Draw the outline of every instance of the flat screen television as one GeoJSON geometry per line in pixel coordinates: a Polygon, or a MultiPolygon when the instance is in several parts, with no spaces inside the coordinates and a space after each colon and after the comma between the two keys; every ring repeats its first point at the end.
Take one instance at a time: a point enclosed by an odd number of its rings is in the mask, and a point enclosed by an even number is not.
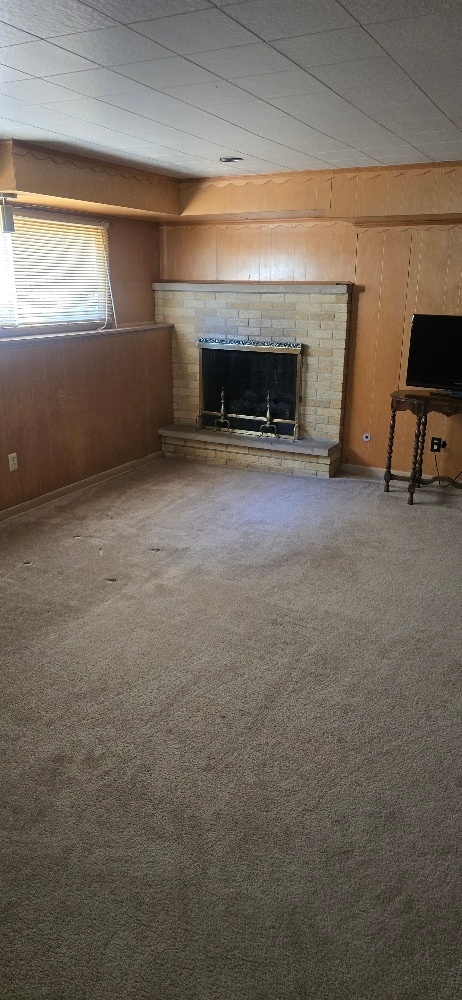
{"type": "Polygon", "coordinates": [[[455,395],[462,395],[462,316],[415,314],[412,319],[410,345],[406,381],[406,385],[450,391],[455,395]]]}

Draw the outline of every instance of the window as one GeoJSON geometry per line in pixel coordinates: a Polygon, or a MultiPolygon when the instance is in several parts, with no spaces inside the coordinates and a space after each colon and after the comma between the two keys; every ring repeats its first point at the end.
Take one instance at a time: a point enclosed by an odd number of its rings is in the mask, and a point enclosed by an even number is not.
{"type": "Polygon", "coordinates": [[[24,328],[51,326],[88,326],[92,328],[112,325],[113,311],[109,274],[107,244],[107,226],[103,224],[88,224],[83,221],[56,221],[45,218],[35,218],[15,213],[15,233],[0,235],[0,326],[24,328]]]}

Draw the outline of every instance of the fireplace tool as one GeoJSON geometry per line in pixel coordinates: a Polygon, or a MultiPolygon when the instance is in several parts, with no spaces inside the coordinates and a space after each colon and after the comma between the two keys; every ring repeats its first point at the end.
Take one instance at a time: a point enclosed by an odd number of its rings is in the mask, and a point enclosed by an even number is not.
{"type": "Polygon", "coordinates": [[[215,420],[215,427],[220,430],[230,430],[230,423],[226,416],[224,401],[225,397],[224,391],[224,387],[222,387],[221,394],[221,398],[220,417],[215,420]]]}
{"type": "Polygon", "coordinates": [[[268,390],[267,398],[266,403],[267,401],[266,421],[260,427],[260,435],[262,436],[267,433],[271,434],[273,433],[278,438],[278,434],[276,426],[272,421],[270,405],[270,394],[268,390]]]}

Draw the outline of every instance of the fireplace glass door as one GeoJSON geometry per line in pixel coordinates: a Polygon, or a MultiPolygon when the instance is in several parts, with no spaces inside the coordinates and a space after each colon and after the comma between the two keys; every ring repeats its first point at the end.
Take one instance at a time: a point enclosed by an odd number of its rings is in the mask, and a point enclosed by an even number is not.
{"type": "Polygon", "coordinates": [[[276,436],[297,436],[300,356],[300,350],[295,348],[264,348],[257,346],[201,345],[201,426],[257,434],[261,432],[272,433],[276,436]]]}

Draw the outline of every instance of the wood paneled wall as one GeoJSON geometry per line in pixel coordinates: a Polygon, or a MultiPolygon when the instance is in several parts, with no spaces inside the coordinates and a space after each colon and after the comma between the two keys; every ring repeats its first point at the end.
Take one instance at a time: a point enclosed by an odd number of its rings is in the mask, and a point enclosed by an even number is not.
{"type": "MultiPolygon", "coordinates": [[[[158,427],[172,420],[171,338],[168,330],[152,330],[11,346],[0,346],[0,510],[31,499],[160,450],[158,427]],[[19,472],[9,473],[7,455],[17,451],[19,472]]],[[[119,327],[154,321],[152,283],[159,278],[159,234],[157,225],[126,219],[111,219],[109,226],[109,250],[112,288],[119,327]]]]}
{"type": "Polygon", "coordinates": [[[160,272],[159,259],[159,227],[151,223],[111,218],[108,229],[111,283],[118,326],[130,325],[155,319],[152,284],[159,279],[160,272]]]}
{"type": "Polygon", "coordinates": [[[107,335],[0,346],[0,509],[4,509],[160,450],[158,427],[172,421],[171,336],[168,328],[128,333],[112,333],[107,335]],[[9,474],[7,455],[17,451],[19,469],[9,474]]]}
{"type": "Polygon", "coordinates": [[[245,217],[245,213],[272,213],[275,218],[291,212],[307,218],[312,210],[329,218],[343,219],[432,217],[462,213],[462,164],[453,162],[439,164],[429,164],[319,171],[206,179],[180,182],[181,218],[190,220],[231,215],[245,217]]]}
{"type": "MultiPolygon", "coordinates": [[[[162,227],[162,280],[238,280],[351,281],[355,283],[348,367],[346,418],[342,461],[353,465],[384,468],[389,417],[389,394],[404,383],[412,312],[462,313],[461,281],[462,245],[462,224],[418,224],[378,226],[361,226],[339,221],[313,221],[169,226],[162,227]],[[371,433],[370,443],[363,442],[362,434],[371,433]]],[[[429,422],[429,434],[441,434],[448,442],[447,452],[441,456],[440,469],[448,474],[457,474],[462,468],[462,420],[458,417],[448,418],[434,415],[429,422]]],[[[411,418],[401,413],[398,417],[394,467],[405,470],[409,467],[413,430],[411,418]]],[[[426,452],[425,471],[434,470],[434,458],[426,452]]]]}

